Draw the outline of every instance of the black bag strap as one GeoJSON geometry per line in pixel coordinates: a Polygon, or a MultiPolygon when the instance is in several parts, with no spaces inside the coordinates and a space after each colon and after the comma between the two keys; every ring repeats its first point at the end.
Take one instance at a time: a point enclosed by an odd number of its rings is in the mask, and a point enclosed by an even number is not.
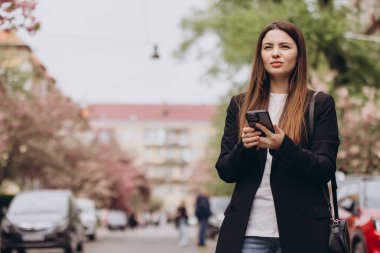
{"type": "MultiPolygon", "coordinates": [[[[314,126],[314,116],[315,102],[317,95],[322,91],[316,91],[312,96],[309,106],[309,132],[308,137],[310,143],[311,141],[313,136],[314,126]]],[[[336,192],[337,188],[337,184],[336,180],[335,173],[331,173],[333,174],[331,181],[332,189],[333,202],[334,210],[334,219],[337,220],[339,219],[338,205],[337,202],[337,194],[336,192]]],[[[322,190],[327,203],[330,211],[332,217],[331,206],[327,192],[326,192],[324,187],[322,185],[322,190]]]]}
{"type": "Polygon", "coordinates": [[[313,135],[314,129],[314,115],[315,103],[316,97],[320,92],[321,91],[316,91],[312,96],[310,101],[309,108],[309,131],[308,138],[310,144],[313,135]]]}

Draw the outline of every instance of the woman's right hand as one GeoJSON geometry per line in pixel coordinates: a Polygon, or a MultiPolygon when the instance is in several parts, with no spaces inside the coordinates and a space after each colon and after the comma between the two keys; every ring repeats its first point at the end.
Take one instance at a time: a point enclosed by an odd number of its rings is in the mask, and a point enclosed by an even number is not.
{"type": "Polygon", "coordinates": [[[241,137],[244,147],[248,149],[258,145],[259,143],[259,138],[262,133],[261,131],[257,131],[253,128],[249,127],[244,127],[242,130],[242,135],[241,137]]]}

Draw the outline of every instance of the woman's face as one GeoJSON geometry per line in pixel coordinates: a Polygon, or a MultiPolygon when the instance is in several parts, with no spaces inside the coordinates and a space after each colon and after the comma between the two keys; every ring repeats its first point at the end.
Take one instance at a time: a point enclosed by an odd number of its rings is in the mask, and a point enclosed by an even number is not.
{"type": "Polygon", "coordinates": [[[296,45],[293,39],[285,32],[281,30],[269,30],[263,39],[262,44],[261,53],[264,66],[266,70],[272,78],[280,78],[287,79],[294,68],[296,64],[297,54],[298,50],[296,45]]]}

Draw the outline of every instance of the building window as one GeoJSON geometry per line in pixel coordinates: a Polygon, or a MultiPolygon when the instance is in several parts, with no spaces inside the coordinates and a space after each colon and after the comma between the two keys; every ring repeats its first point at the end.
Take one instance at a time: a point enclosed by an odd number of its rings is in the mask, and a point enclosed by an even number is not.
{"type": "Polygon", "coordinates": [[[154,159],[154,150],[150,149],[146,149],[144,152],[144,158],[145,162],[152,162],[154,159]]]}
{"type": "Polygon", "coordinates": [[[164,148],[159,148],[158,150],[157,159],[160,161],[162,161],[166,159],[166,152],[164,148]]]}
{"type": "Polygon", "coordinates": [[[188,145],[188,135],[187,131],[182,131],[179,133],[179,137],[178,142],[180,146],[184,146],[188,145]]]}
{"type": "Polygon", "coordinates": [[[176,167],[175,167],[171,169],[172,171],[172,178],[175,180],[180,180],[182,179],[181,175],[181,171],[180,168],[176,167]]]}
{"type": "Polygon", "coordinates": [[[156,196],[163,197],[165,198],[166,197],[170,194],[172,194],[172,189],[170,185],[156,185],[154,189],[154,192],[156,196]]]}
{"type": "Polygon", "coordinates": [[[144,132],[144,141],[146,145],[162,145],[164,144],[165,136],[165,131],[162,129],[145,129],[144,132]]]}
{"type": "Polygon", "coordinates": [[[188,162],[192,161],[194,157],[192,150],[191,150],[187,148],[183,150],[181,154],[181,157],[183,161],[188,162]]]}
{"type": "Polygon", "coordinates": [[[176,154],[175,149],[170,148],[168,149],[167,150],[166,155],[166,159],[169,160],[175,160],[176,158],[176,154]]]}
{"type": "Polygon", "coordinates": [[[188,143],[188,134],[186,129],[169,129],[171,130],[167,130],[167,144],[169,145],[173,145],[186,146],[188,143]]]}
{"type": "Polygon", "coordinates": [[[132,136],[130,131],[127,129],[123,129],[120,134],[121,135],[121,139],[125,142],[127,142],[131,140],[131,136],[132,136]]]}

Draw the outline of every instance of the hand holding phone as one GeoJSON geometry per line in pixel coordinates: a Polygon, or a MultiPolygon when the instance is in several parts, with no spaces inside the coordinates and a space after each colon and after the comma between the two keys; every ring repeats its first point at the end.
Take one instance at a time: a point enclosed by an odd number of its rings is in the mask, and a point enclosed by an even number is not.
{"type": "Polygon", "coordinates": [[[276,127],[276,131],[275,131],[269,114],[268,111],[264,110],[255,110],[253,111],[248,111],[246,114],[246,118],[249,125],[249,126],[254,128],[256,133],[256,131],[260,131],[262,134],[257,143],[257,149],[259,148],[277,150],[280,148],[282,142],[283,142],[285,135],[284,131],[277,126],[276,127]],[[265,133],[256,126],[257,123],[261,124],[261,125],[266,127],[270,132],[274,133],[272,137],[270,138],[260,138],[262,137],[266,137],[265,133]]]}
{"type": "Polygon", "coordinates": [[[258,131],[260,131],[262,132],[262,136],[267,136],[261,130],[256,127],[255,127],[256,123],[259,123],[264,126],[269,130],[274,133],[275,133],[273,125],[268,111],[264,110],[254,110],[252,111],[247,111],[246,114],[246,118],[249,126],[253,128],[258,131]]]}

